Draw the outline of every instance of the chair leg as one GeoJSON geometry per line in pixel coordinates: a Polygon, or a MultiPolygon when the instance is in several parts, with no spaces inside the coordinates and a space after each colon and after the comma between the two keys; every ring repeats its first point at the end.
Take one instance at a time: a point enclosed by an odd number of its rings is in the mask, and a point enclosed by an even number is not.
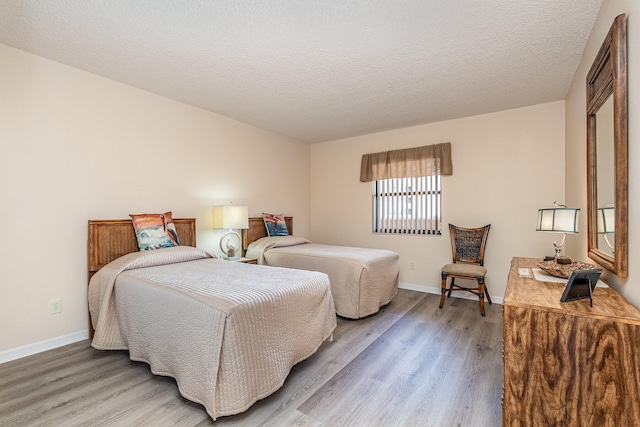
{"type": "Polygon", "coordinates": [[[488,288],[485,283],[484,288],[484,292],[486,296],[489,303],[490,304],[492,304],[492,302],[491,298],[489,294],[488,288]]]}
{"type": "Polygon", "coordinates": [[[445,301],[446,287],[447,274],[443,272],[441,276],[442,276],[442,282],[441,297],[440,301],[439,308],[442,308],[444,304],[445,301]]]}
{"type": "Polygon", "coordinates": [[[484,299],[485,286],[483,277],[478,277],[478,289],[479,303],[480,311],[482,316],[485,316],[484,299]]]}
{"type": "Polygon", "coordinates": [[[450,283],[449,289],[448,290],[447,297],[451,297],[451,295],[453,288],[455,285],[455,277],[452,277],[450,283]]]}

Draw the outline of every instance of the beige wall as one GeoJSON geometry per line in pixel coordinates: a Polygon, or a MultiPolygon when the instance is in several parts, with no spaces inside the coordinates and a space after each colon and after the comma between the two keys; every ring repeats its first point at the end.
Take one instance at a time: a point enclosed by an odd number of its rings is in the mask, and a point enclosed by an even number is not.
{"type": "Polygon", "coordinates": [[[3,230],[0,248],[0,352],[83,331],[87,328],[86,276],[87,272],[87,219],[127,218],[129,213],[173,211],[176,217],[197,217],[197,246],[215,251],[220,233],[211,231],[211,206],[230,202],[248,205],[252,215],[267,211],[283,211],[296,217],[296,230],[303,234],[309,231],[309,146],[203,110],[189,106],[8,47],[0,44],[0,160],[0,222],[3,230]],[[63,314],[49,316],[49,300],[63,298],[63,314]]]}
{"type": "Polygon", "coordinates": [[[403,287],[434,291],[440,286],[440,268],[452,259],[448,230],[441,237],[376,235],[371,233],[371,183],[359,183],[361,154],[451,141],[454,170],[453,176],[443,178],[443,225],[450,223],[463,226],[482,226],[491,222],[485,265],[488,269],[487,282],[493,296],[500,302],[504,293],[511,257],[516,256],[540,257],[553,254],[553,243],[560,235],[536,232],[537,208],[552,206],[554,201],[564,202],[564,101],[390,131],[342,140],[311,145],[311,238],[317,242],[389,249],[399,252],[401,260],[400,282],[403,287]],[[415,270],[410,269],[410,263],[415,263],[415,270]]]}
{"type": "MultiPolygon", "coordinates": [[[[621,279],[614,275],[606,272],[603,277],[637,306],[640,306],[640,272],[637,268],[640,263],[640,167],[640,150],[637,143],[640,139],[640,131],[638,109],[640,101],[640,88],[635,77],[640,71],[640,3],[635,0],[605,0],[595,24],[584,52],[583,57],[574,77],[566,102],[566,191],[568,202],[586,211],[586,75],[615,17],[623,12],[628,14],[628,34],[627,53],[628,59],[629,167],[629,234],[628,238],[629,248],[629,273],[627,279],[621,279]]],[[[578,239],[571,241],[569,249],[574,256],[588,261],[587,254],[587,233],[581,233],[578,239]]],[[[580,222],[581,229],[586,230],[587,225],[586,216],[582,214],[580,222]]]]}

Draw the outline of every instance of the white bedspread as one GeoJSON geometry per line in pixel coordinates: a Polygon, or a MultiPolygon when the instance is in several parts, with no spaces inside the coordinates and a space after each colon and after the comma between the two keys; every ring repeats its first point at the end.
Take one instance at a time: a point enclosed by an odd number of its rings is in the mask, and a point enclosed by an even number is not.
{"type": "Polygon", "coordinates": [[[129,349],[131,359],[147,362],[154,373],[175,377],[181,394],[186,398],[203,404],[212,418],[242,412],[255,402],[280,388],[293,365],[313,354],[324,340],[330,337],[336,325],[335,311],[327,276],[323,274],[259,266],[212,259],[204,252],[193,248],[175,247],[126,255],[109,264],[93,276],[89,288],[89,302],[95,333],[92,345],[99,349],[129,349]]]}
{"type": "Polygon", "coordinates": [[[396,252],[386,250],[327,245],[312,243],[307,239],[295,236],[280,236],[278,237],[264,237],[250,244],[245,256],[258,259],[258,263],[273,266],[324,272],[329,276],[337,313],[343,317],[358,319],[378,312],[380,307],[390,302],[398,292],[399,256],[396,252]]]}

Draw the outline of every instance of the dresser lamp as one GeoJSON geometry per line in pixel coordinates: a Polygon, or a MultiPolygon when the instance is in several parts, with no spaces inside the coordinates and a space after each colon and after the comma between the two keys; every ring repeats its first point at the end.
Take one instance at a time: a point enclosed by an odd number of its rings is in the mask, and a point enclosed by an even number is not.
{"type": "Polygon", "coordinates": [[[602,234],[606,243],[613,252],[614,246],[610,242],[608,238],[607,234],[611,234],[615,233],[615,207],[612,205],[608,205],[597,209],[597,224],[598,234],[602,234]]]}
{"type": "Polygon", "coordinates": [[[234,229],[248,229],[248,206],[223,205],[225,206],[214,206],[213,211],[213,229],[226,229],[230,230],[224,234],[220,240],[220,249],[225,254],[227,259],[232,260],[236,260],[240,258],[238,252],[241,242],[241,237],[234,229]],[[235,235],[237,239],[237,244],[231,241],[235,235]]]}
{"type": "Polygon", "coordinates": [[[559,263],[571,263],[570,259],[561,256],[562,250],[565,243],[567,233],[578,233],[578,215],[579,209],[575,208],[569,208],[563,205],[560,205],[554,202],[554,208],[544,208],[538,210],[538,219],[536,231],[543,231],[548,232],[563,233],[562,241],[559,245],[554,241],[555,254],[554,259],[559,263]]]}

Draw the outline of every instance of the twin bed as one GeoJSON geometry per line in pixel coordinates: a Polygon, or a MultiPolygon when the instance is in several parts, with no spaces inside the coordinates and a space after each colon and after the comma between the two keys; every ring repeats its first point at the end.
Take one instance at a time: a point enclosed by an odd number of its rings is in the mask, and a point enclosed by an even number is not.
{"type": "Polygon", "coordinates": [[[289,235],[269,237],[261,217],[249,218],[249,228],[243,231],[242,245],[247,257],[257,259],[259,264],[289,268],[325,272],[329,277],[337,314],[345,318],[358,319],[376,313],[396,295],[398,289],[399,257],[397,253],[386,250],[316,244],[306,239],[293,235],[293,217],[284,217],[289,235]]]}
{"type": "MultiPolygon", "coordinates": [[[[175,377],[180,392],[185,398],[202,404],[213,419],[245,411],[256,401],[269,395],[281,387],[293,365],[311,356],[325,340],[330,339],[336,324],[336,307],[340,306],[344,317],[358,318],[376,312],[397,293],[397,254],[382,262],[383,269],[378,271],[354,254],[346,254],[347,258],[328,260],[313,254],[283,256],[281,249],[299,246],[312,250],[311,243],[265,249],[261,256],[268,266],[253,265],[216,259],[204,251],[195,248],[195,219],[173,219],[181,246],[139,252],[131,220],[107,220],[89,221],[89,304],[93,334],[92,347],[106,350],[128,350],[132,360],[147,362],[154,374],[175,377]],[[391,281],[381,286],[383,270],[390,270],[391,281]],[[327,266],[331,267],[328,275],[322,272],[327,266]],[[312,264],[302,263],[306,257],[312,264]],[[278,268],[275,264],[293,268],[278,268]]],[[[256,220],[252,219],[253,226],[242,237],[247,247],[255,241],[251,251],[261,244],[256,232],[256,220]]],[[[332,251],[331,247],[324,247],[325,256],[332,251]]],[[[380,264],[379,258],[370,263],[380,264]]]]}
{"type": "Polygon", "coordinates": [[[175,223],[182,246],[146,251],[138,251],[131,221],[90,221],[89,226],[89,304],[94,333],[92,346],[98,349],[129,351],[131,359],[148,363],[153,373],[175,378],[180,392],[185,398],[202,404],[213,419],[242,412],[256,401],[269,395],[282,386],[292,366],[313,354],[325,339],[330,338],[336,325],[335,311],[327,276],[321,273],[252,265],[211,258],[207,253],[195,248],[195,221],[175,219],[175,223]]]}

